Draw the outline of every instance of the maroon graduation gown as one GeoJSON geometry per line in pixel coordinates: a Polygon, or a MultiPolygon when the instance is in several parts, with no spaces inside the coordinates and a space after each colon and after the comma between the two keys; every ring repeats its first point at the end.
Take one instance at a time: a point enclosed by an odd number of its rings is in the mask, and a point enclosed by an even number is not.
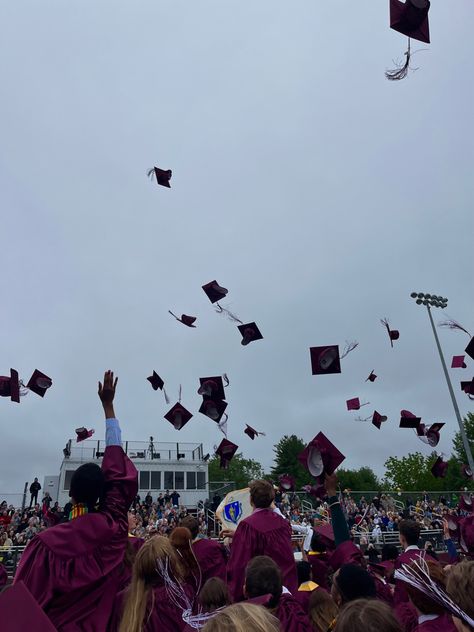
{"type": "Polygon", "coordinates": [[[313,592],[317,590],[323,590],[325,589],[314,583],[314,588],[313,589],[310,582],[302,584],[297,591],[294,596],[302,608],[307,615],[309,611],[309,600],[313,592]]]}
{"type": "Polygon", "coordinates": [[[417,625],[414,632],[456,632],[457,630],[450,615],[444,614],[439,616],[435,619],[429,620],[417,625]]]}
{"type": "Polygon", "coordinates": [[[128,524],[127,511],[137,492],[137,471],[120,446],[108,446],[105,451],[102,467],[106,483],[104,501],[98,513],[90,513],[65,523],[50,528],[34,537],[23,554],[14,581],[24,581],[26,586],[57,628],[63,632],[103,632],[106,628],[123,570],[123,559],[128,537],[128,524]]]}
{"type": "Polygon", "coordinates": [[[292,595],[286,593],[281,595],[278,606],[274,609],[273,613],[280,620],[280,627],[282,632],[308,632],[312,628],[308,616],[298,602],[292,595]]]}
{"type": "Polygon", "coordinates": [[[0,562],[0,589],[7,584],[8,578],[7,572],[4,566],[0,562]]]}
{"type": "Polygon", "coordinates": [[[270,509],[255,510],[250,516],[240,522],[236,530],[233,540],[230,557],[227,566],[227,580],[233,601],[240,601],[244,598],[243,587],[245,579],[245,570],[248,562],[256,556],[263,555],[270,556],[279,567],[282,573],[283,585],[292,593],[296,593],[298,587],[296,567],[291,542],[291,525],[286,520],[270,509]]]}
{"type": "Polygon", "coordinates": [[[226,581],[226,571],[227,557],[225,549],[223,545],[215,541],[203,538],[195,541],[192,546],[195,555],[201,569],[202,577],[202,586],[209,578],[216,577],[226,581]]]}
{"type": "MultiPolygon", "coordinates": [[[[420,554],[425,555],[424,551],[417,549],[411,549],[400,554],[395,561],[394,566],[395,570],[400,569],[403,564],[409,564],[415,560],[419,560],[420,554]]],[[[394,601],[394,606],[400,603],[409,601],[408,593],[406,591],[403,583],[399,580],[395,580],[394,601]]],[[[432,559],[431,556],[428,555],[428,559],[432,559]]]]}

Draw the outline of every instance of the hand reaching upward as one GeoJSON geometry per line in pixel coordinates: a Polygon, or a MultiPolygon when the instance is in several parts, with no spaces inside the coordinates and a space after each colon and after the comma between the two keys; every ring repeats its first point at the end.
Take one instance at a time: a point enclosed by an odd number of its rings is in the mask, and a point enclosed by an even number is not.
{"type": "Polygon", "coordinates": [[[114,408],[113,404],[117,382],[118,382],[118,378],[114,378],[114,372],[109,370],[105,372],[103,384],[99,381],[98,386],[98,394],[103,406],[106,418],[115,418],[114,408]]]}

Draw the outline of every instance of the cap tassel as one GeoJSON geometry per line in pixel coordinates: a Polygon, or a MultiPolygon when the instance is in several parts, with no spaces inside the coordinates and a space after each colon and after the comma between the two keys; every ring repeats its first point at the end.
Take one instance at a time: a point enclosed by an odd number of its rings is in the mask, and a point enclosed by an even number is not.
{"type": "Polygon", "coordinates": [[[225,387],[229,386],[230,385],[230,381],[226,373],[224,373],[222,377],[223,378],[225,387]]]}
{"type": "Polygon", "coordinates": [[[218,426],[220,431],[223,433],[227,440],[227,426],[228,416],[225,412],[220,422],[218,422],[218,426]],[[224,418],[225,416],[225,420],[224,418]]]}
{"type": "Polygon", "coordinates": [[[355,420],[358,421],[364,422],[368,421],[372,419],[372,415],[369,416],[365,418],[363,418],[360,416],[356,417],[355,420]]]}
{"type": "Polygon", "coordinates": [[[153,180],[155,176],[155,172],[154,168],[152,168],[147,170],[147,177],[148,177],[153,180]]]}
{"type": "Polygon", "coordinates": [[[164,387],[162,388],[166,404],[170,404],[170,400],[168,395],[164,387]]]}
{"type": "Polygon", "coordinates": [[[178,394],[178,402],[181,403],[182,393],[182,386],[180,383],[178,394]]]}
{"type": "Polygon", "coordinates": [[[229,310],[228,309],[223,307],[217,302],[215,305],[215,309],[217,313],[224,314],[225,314],[230,321],[235,322],[241,324],[245,324],[238,317],[229,310]]]}
{"type": "Polygon", "coordinates": [[[467,330],[460,324],[456,321],[452,319],[450,319],[439,323],[438,327],[446,327],[452,330],[457,330],[465,332],[468,336],[472,336],[471,335],[468,330],[467,330]]]}
{"type": "Polygon", "coordinates": [[[355,341],[350,342],[346,342],[342,355],[340,355],[340,359],[343,359],[359,345],[359,343],[355,341]]]}
{"type": "Polygon", "coordinates": [[[385,78],[391,81],[396,81],[401,80],[407,77],[410,66],[411,53],[410,46],[410,38],[408,38],[408,46],[407,50],[405,54],[406,59],[404,64],[398,63],[394,61],[396,67],[395,69],[387,70],[385,72],[385,78]]]}

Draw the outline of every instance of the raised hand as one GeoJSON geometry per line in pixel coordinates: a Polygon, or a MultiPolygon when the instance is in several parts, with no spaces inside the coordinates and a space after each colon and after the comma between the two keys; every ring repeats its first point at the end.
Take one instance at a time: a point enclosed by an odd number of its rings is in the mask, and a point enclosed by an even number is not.
{"type": "Polygon", "coordinates": [[[115,416],[113,403],[115,395],[116,386],[119,378],[114,378],[114,372],[109,370],[105,372],[103,384],[99,381],[98,386],[98,394],[103,406],[107,418],[114,418],[115,416]]]}

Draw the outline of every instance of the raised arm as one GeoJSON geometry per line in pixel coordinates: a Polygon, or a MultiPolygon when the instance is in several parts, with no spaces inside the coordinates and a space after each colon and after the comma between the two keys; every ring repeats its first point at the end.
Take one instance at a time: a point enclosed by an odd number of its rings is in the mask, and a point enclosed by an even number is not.
{"type": "Polygon", "coordinates": [[[325,487],[330,500],[328,500],[331,516],[332,525],[335,539],[336,547],[344,541],[350,540],[350,532],[337,495],[337,476],[334,472],[332,475],[326,475],[325,482],[325,487]]]}

